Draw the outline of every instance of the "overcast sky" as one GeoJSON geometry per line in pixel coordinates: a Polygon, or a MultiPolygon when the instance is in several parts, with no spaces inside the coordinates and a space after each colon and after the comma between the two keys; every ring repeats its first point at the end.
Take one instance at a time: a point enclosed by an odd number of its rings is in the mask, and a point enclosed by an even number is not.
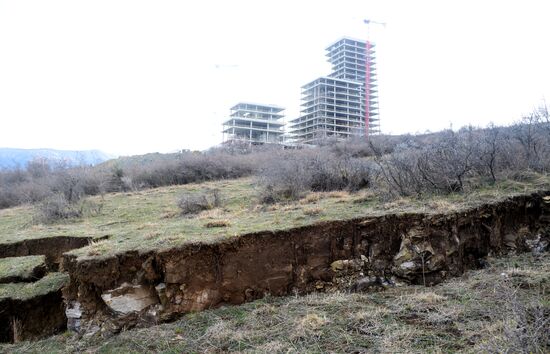
{"type": "Polygon", "coordinates": [[[367,38],[367,29],[362,19],[367,18],[387,23],[387,27],[371,26],[371,39],[377,43],[381,125],[383,133],[414,133],[472,124],[480,127],[492,122],[504,124],[514,121],[550,96],[550,1],[328,1],[268,0],[242,1],[140,1],[134,0],[0,1],[0,147],[78,149],[100,149],[111,154],[132,154],[206,148],[221,142],[221,124],[226,118],[232,105],[240,101],[277,104],[286,107],[287,120],[299,114],[300,86],[331,71],[323,49],[341,37],[367,38]]]}

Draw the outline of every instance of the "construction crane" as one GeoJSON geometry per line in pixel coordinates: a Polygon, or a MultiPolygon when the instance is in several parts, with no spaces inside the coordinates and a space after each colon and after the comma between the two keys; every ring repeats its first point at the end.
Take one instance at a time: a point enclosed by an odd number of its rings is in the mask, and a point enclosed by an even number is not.
{"type": "Polygon", "coordinates": [[[371,75],[370,70],[370,50],[371,46],[370,37],[370,25],[373,24],[382,25],[383,27],[387,26],[385,22],[380,22],[367,19],[362,20],[367,26],[366,54],[365,57],[365,69],[366,73],[365,80],[365,136],[368,140],[369,132],[370,110],[369,104],[370,84],[371,75]]]}

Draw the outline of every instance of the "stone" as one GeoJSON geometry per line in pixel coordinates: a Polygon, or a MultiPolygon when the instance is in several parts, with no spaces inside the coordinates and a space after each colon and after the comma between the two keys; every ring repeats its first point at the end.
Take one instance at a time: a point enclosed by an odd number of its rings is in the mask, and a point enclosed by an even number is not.
{"type": "Polygon", "coordinates": [[[515,249],[517,248],[516,243],[517,235],[516,235],[512,233],[506,233],[508,234],[504,235],[504,245],[509,248],[511,249],[515,249]]]}
{"type": "Polygon", "coordinates": [[[320,290],[324,288],[324,284],[321,282],[316,282],[315,287],[318,290],[320,290]]]}
{"type": "Polygon", "coordinates": [[[100,332],[101,328],[97,325],[92,325],[88,327],[83,335],[83,337],[88,338],[90,338],[94,336],[98,333],[100,332]]]}
{"type": "Polygon", "coordinates": [[[357,280],[352,286],[350,290],[353,292],[359,292],[367,290],[371,287],[375,286],[380,288],[381,284],[381,283],[379,278],[372,276],[374,277],[364,277],[357,280]]]}
{"type": "Polygon", "coordinates": [[[402,240],[398,254],[394,257],[394,262],[399,263],[406,262],[412,260],[414,257],[414,253],[413,253],[410,239],[406,238],[402,240]]]}
{"type": "Polygon", "coordinates": [[[82,312],[80,303],[77,301],[70,301],[67,306],[65,312],[67,319],[67,329],[72,331],[79,332],[81,327],[81,322],[82,312]]]}
{"type": "Polygon", "coordinates": [[[166,289],[166,284],[164,283],[160,283],[154,287],[157,293],[158,299],[159,297],[160,303],[164,306],[165,306],[169,303],[168,296],[166,289]]]}
{"type": "Polygon", "coordinates": [[[399,265],[399,268],[406,271],[411,270],[413,270],[417,268],[417,266],[415,262],[411,261],[407,261],[402,263],[399,265]]]}
{"type": "Polygon", "coordinates": [[[345,260],[338,260],[333,262],[332,262],[330,267],[334,272],[343,271],[346,265],[345,260]]]}
{"type": "Polygon", "coordinates": [[[384,278],[382,279],[378,279],[378,281],[381,285],[383,288],[387,289],[395,286],[395,283],[390,279],[384,278]]]}
{"type": "Polygon", "coordinates": [[[541,237],[541,234],[537,234],[533,239],[526,239],[525,242],[527,246],[535,256],[538,255],[542,254],[547,250],[549,246],[549,242],[541,237]]]}
{"type": "Polygon", "coordinates": [[[132,285],[125,282],[121,287],[108,291],[102,294],[101,297],[107,306],[115,313],[125,315],[134,312],[140,312],[152,305],[158,304],[158,298],[155,292],[151,291],[150,287],[142,285],[132,285]]]}

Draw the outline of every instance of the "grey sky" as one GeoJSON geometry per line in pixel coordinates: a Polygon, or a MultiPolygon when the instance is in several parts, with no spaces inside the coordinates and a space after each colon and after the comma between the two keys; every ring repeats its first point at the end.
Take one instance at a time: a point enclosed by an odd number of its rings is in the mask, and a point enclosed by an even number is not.
{"type": "Polygon", "coordinates": [[[287,107],[287,119],[298,115],[301,85],[331,71],[323,49],[342,36],[365,38],[367,30],[362,20],[366,18],[387,22],[387,28],[371,27],[371,37],[377,43],[382,131],[386,133],[421,132],[469,124],[510,123],[550,96],[550,22],[547,18],[550,8],[546,1],[239,1],[102,1],[0,1],[0,146],[25,148],[42,147],[65,149],[98,149],[117,154],[164,152],[185,148],[203,149],[221,142],[221,124],[233,104],[239,101],[271,103],[287,107]]]}

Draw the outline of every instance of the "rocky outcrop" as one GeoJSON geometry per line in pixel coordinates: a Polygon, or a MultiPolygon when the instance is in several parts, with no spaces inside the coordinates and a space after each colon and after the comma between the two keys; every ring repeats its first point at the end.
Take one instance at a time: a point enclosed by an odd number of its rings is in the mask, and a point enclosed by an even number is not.
{"type": "Polygon", "coordinates": [[[267,294],[278,296],[297,292],[330,291],[336,288],[360,291],[375,289],[406,283],[432,285],[452,276],[458,276],[468,269],[480,267],[488,254],[526,251],[535,243],[540,248],[548,239],[550,200],[545,193],[513,198],[459,212],[437,215],[417,213],[368,217],[351,220],[326,222],[290,230],[243,235],[220,243],[185,245],[179,248],[155,252],[129,252],[105,259],[78,259],[70,255],[65,255],[63,266],[71,275],[71,283],[65,290],[66,301],[79,306],[83,328],[107,328],[114,331],[123,327],[168,320],[185,313],[228,304],[238,304],[260,298],[267,294]]]}

